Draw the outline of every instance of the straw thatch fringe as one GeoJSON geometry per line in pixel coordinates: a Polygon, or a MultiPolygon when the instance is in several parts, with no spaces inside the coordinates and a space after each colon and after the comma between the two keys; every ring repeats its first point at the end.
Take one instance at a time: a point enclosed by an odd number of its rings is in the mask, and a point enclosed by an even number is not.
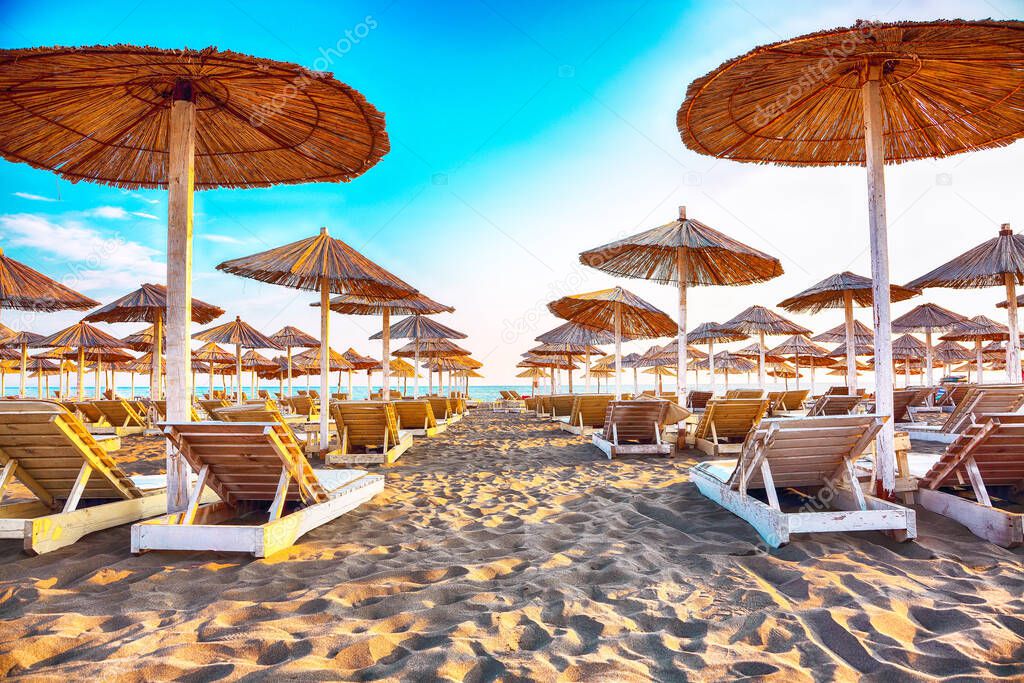
{"type": "MultiPolygon", "coordinates": [[[[846,271],[830,276],[801,292],[780,302],[777,306],[792,312],[800,312],[813,314],[829,308],[843,308],[845,304],[845,292],[851,293],[853,304],[859,307],[871,307],[873,303],[872,282],[869,278],[846,271]]],[[[890,301],[903,301],[921,293],[918,291],[895,285],[890,286],[890,301]]]]}
{"type": "Polygon", "coordinates": [[[236,316],[235,320],[204,331],[199,332],[193,335],[194,339],[222,344],[238,345],[247,349],[262,348],[281,349],[273,340],[259,332],[236,316]]]}
{"type": "MultiPolygon", "coordinates": [[[[464,339],[468,336],[430,318],[418,315],[411,315],[390,326],[390,338],[395,339],[464,339]]],[[[383,338],[383,331],[371,335],[370,340],[378,340],[383,338]]]]}
{"type": "MultiPolygon", "coordinates": [[[[108,304],[86,316],[83,320],[94,322],[153,322],[155,311],[167,311],[167,287],[161,284],[142,284],[140,288],[108,304]]],[[[225,313],[224,309],[194,298],[191,305],[192,321],[201,324],[208,324],[225,313]]]]}
{"type": "Polygon", "coordinates": [[[548,304],[548,309],[556,316],[586,326],[609,331],[614,329],[613,317],[617,305],[621,307],[621,327],[622,339],[646,339],[673,336],[677,334],[677,324],[666,314],[637,296],[620,287],[563,297],[548,304]]]}
{"type": "Polygon", "coordinates": [[[722,324],[720,328],[724,330],[749,334],[763,333],[770,336],[799,334],[810,335],[811,331],[797,324],[762,306],[755,305],[746,309],[736,316],[722,324]]]}
{"type": "MultiPolygon", "coordinates": [[[[0,308],[46,312],[65,310],[87,310],[98,305],[98,302],[78,293],[22,263],[8,256],[0,248],[0,308]]],[[[0,140],[2,140],[2,123],[0,123],[0,140]]]]}
{"type": "MultiPolygon", "coordinates": [[[[357,315],[381,315],[386,311],[393,315],[413,315],[418,314],[427,315],[454,312],[454,308],[437,302],[418,292],[415,295],[393,300],[382,300],[378,298],[371,298],[349,294],[344,294],[331,298],[329,306],[332,311],[342,314],[357,315]]],[[[318,308],[320,302],[315,302],[310,305],[318,308]]]]}

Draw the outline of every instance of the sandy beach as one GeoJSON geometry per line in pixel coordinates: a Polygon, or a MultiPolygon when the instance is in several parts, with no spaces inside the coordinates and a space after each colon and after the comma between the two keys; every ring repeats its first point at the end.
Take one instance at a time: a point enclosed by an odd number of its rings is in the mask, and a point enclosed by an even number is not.
{"type": "MultiPolygon", "coordinates": [[[[359,680],[679,680],[682,671],[693,678],[775,677],[793,680],[930,679],[962,676],[1004,678],[1024,675],[1024,553],[985,544],[951,521],[921,511],[918,542],[898,545],[879,533],[818,535],[765,554],[752,528],[699,495],[685,473],[695,453],[664,459],[605,461],[591,444],[536,419],[477,412],[436,439],[422,439],[387,473],[387,490],[367,505],[306,535],[295,547],[259,562],[239,555],[204,553],[129,554],[129,527],[97,533],[62,551],[31,559],[9,540],[0,547],[0,676],[38,680],[207,680],[242,677],[359,680]]],[[[120,455],[131,473],[152,473],[161,469],[162,443],[154,438],[127,438],[120,455]]]]}

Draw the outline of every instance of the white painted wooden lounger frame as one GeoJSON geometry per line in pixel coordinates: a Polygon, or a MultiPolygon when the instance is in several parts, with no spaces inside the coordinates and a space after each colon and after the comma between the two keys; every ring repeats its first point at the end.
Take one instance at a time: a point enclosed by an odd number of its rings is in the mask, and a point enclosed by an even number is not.
{"type": "Polygon", "coordinates": [[[724,481],[712,472],[723,463],[703,462],[689,468],[691,479],[703,495],[716,502],[751,525],[770,547],[777,548],[790,542],[792,534],[803,533],[861,531],[893,531],[899,541],[916,537],[916,516],[913,510],[864,493],[854,472],[854,462],[864,451],[881,428],[886,418],[872,415],[836,416],[790,420],[765,419],[752,438],[747,440],[744,450],[730,476],[724,481]],[[781,509],[768,457],[778,432],[786,427],[813,430],[816,419],[839,427],[844,419],[850,425],[863,424],[864,430],[829,481],[806,481],[803,486],[823,485],[832,487],[829,501],[837,511],[785,513],[781,509]],[[755,472],[759,473],[768,499],[767,504],[749,494],[747,485],[755,472]]]}

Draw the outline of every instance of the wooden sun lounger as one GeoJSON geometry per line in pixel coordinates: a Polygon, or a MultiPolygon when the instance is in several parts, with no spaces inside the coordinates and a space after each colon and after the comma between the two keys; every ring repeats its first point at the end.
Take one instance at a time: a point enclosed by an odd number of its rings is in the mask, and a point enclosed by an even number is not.
{"type": "Polygon", "coordinates": [[[37,497],[35,501],[0,505],[0,538],[22,539],[25,551],[34,554],[49,552],[72,544],[84,535],[166,512],[166,497],[162,489],[144,492],[121,470],[105,445],[91,434],[76,416],[54,402],[21,400],[0,402],[0,498],[10,482],[16,478],[37,497]]]}
{"type": "Polygon", "coordinates": [[[798,389],[796,390],[789,390],[781,392],[776,409],[786,411],[798,411],[802,409],[810,394],[810,389],[798,389]]]}
{"type": "MultiPolygon", "coordinates": [[[[166,411],[166,400],[151,400],[150,403],[152,409],[155,414],[153,422],[163,422],[167,420],[166,411]]],[[[190,421],[198,422],[202,420],[194,404],[189,404],[190,417],[190,421]]]]}
{"type": "Polygon", "coordinates": [[[689,469],[691,479],[702,493],[749,523],[772,548],[789,543],[793,533],[879,530],[894,531],[899,541],[916,537],[916,516],[913,510],[863,493],[854,470],[854,463],[871,443],[887,418],[874,415],[765,419],[747,441],[737,461],[713,461],[700,463],[689,469]],[[782,512],[777,489],[785,487],[815,487],[824,492],[806,502],[798,512],[782,512]],[[764,490],[767,504],[750,494],[750,490],[764,490]],[[825,507],[827,502],[841,511],[815,511],[825,507]]]}
{"type": "Polygon", "coordinates": [[[699,391],[691,391],[687,396],[686,407],[693,411],[701,411],[705,409],[707,404],[713,397],[713,392],[699,391]]]}
{"type": "Polygon", "coordinates": [[[587,435],[603,428],[609,402],[613,400],[614,396],[610,394],[582,394],[574,397],[570,415],[558,419],[560,429],[578,435],[587,435]]]}
{"type": "Polygon", "coordinates": [[[917,501],[922,507],[955,520],[967,527],[976,535],[1002,547],[1015,547],[1024,543],[1024,515],[994,507],[988,486],[1009,486],[1018,489],[1024,485],[1024,413],[984,414],[957,436],[956,440],[949,444],[940,459],[920,481],[916,495],[917,501]],[[939,488],[970,488],[973,499],[939,490],[939,488]]]}
{"type": "Polygon", "coordinates": [[[526,410],[530,412],[536,412],[538,408],[539,401],[540,401],[539,397],[525,397],[523,400],[526,410]]]}
{"type": "Polygon", "coordinates": [[[618,455],[671,455],[673,444],[665,442],[662,438],[669,410],[669,402],[655,400],[613,401],[608,403],[602,431],[592,435],[592,443],[610,459],[618,455]]]}
{"type": "Polygon", "coordinates": [[[74,408],[81,417],[83,422],[87,424],[90,428],[96,427],[109,426],[102,412],[94,405],[94,401],[75,401],[73,404],[74,408]]]}
{"type": "Polygon", "coordinates": [[[318,402],[313,400],[309,395],[301,395],[289,398],[289,404],[292,412],[296,414],[304,416],[308,420],[314,419],[319,413],[318,406],[318,402]]]}
{"type": "Polygon", "coordinates": [[[133,405],[122,399],[92,401],[92,405],[102,414],[109,427],[94,428],[93,432],[100,433],[110,432],[120,436],[139,434],[146,430],[146,420],[145,413],[139,413],[133,405]]]}
{"type": "Polygon", "coordinates": [[[861,395],[835,394],[827,394],[819,397],[811,407],[808,412],[808,417],[848,415],[852,414],[862,401],[861,395]]]}
{"type": "Polygon", "coordinates": [[[740,399],[713,399],[709,401],[704,412],[692,431],[692,446],[709,455],[716,456],[739,453],[747,436],[761,421],[768,411],[769,399],[740,399]]]}
{"type": "Polygon", "coordinates": [[[727,399],[761,399],[765,397],[765,393],[763,390],[745,389],[734,389],[726,392],[725,397],[727,399]]]}
{"type": "Polygon", "coordinates": [[[893,392],[893,418],[895,423],[915,422],[916,419],[911,409],[918,394],[918,390],[911,389],[909,390],[897,390],[893,392]]]}
{"type": "Polygon", "coordinates": [[[414,436],[421,436],[432,437],[442,433],[448,428],[446,423],[439,424],[434,415],[431,403],[427,400],[422,399],[418,400],[402,400],[393,403],[400,426],[414,436]]]}
{"type": "Polygon", "coordinates": [[[200,405],[207,414],[212,416],[214,410],[218,408],[225,407],[231,405],[226,399],[216,398],[211,399],[199,399],[198,401],[200,405]]]}
{"type": "Polygon", "coordinates": [[[551,395],[542,395],[538,397],[537,417],[548,417],[551,413],[551,395]]]}
{"type": "Polygon", "coordinates": [[[383,490],[385,478],[356,470],[329,471],[312,469],[290,431],[278,423],[208,422],[165,424],[165,436],[198,475],[185,510],[133,525],[131,532],[131,549],[133,553],[155,550],[202,550],[250,553],[256,557],[264,557],[291,546],[305,533],[361,505],[383,490]],[[268,512],[259,523],[220,525],[224,521],[241,520],[261,507],[268,512]],[[217,493],[222,502],[203,505],[199,500],[207,487],[217,493]]]}
{"type": "Polygon", "coordinates": [[[443,423],[449,426],[462,419],[462,415],[454,412],[452,402],[450,399],[443,397],[432,396],[425,398],[430,402],[435,418],[438,423],[443,423]]]}
{"type": "Polygon", "coordinates": [[[550,419],[555,420],[561,417],[567,417],[571,415],[576,396],[573,394],[557,394],[550,397],[550,405],[551,409],[549,415],[550,419]]]}
{"type": "Polygon", "coordinates": [[[413,434],[400,430],[394,404],[388,402],[352,401],[331,404],[331,411],[339,437],[339,447],[325,454],[325,462],[329,465],[351,463],[391,464],[413,445],[413,434]]]}
{"type": "Polygon", "coordinates": [[[1024,407],[1024,385],[997,386],[981,385],[968,390],[941,426],[919,425],[906,425],[912,439],[945,443],[953,443],[959,434],[978,421],[978,417],[985,414],[997,414],[1014,413],[1024,407]]]}

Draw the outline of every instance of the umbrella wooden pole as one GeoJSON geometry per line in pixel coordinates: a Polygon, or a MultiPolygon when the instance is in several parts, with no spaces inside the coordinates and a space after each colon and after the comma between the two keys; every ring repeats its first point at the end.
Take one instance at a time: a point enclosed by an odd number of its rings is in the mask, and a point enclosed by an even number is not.
{"type": "Polygon", "coordinates": [[[633,369],[634,381],[633,386],[634,390],[633,395],[634,393],[634,398],[639,395],[640,395],[640,391],[638,385],[638,369],[635,365],[632,369],[633,369]]]}
{"type": "Polygon", "coordinates": [[[348,396],[348,400],[354,400],[352,382],[352,372],[350,368],[347,372],[347,382],[348,396]]]}
{"type": "Polygon", "coordinates": [[[211,359],[209,367],[209,377],[208,382],[209,386],[208,390],[210,398],[213,398],[214,386],[214,365],[211,359]]]}
{"type": "Polygon", "coordinates": [[[933,371],[934,367],[933,355],[932,332],[932,328],[928,327],[925,330],[926,352],[926,378],[928,387],[934,387],[934,375],[933,371]]]}
{"type": "Polygon", "coordinates": [[[759,389],[764,390],[766,385],[765,349],[764,332],[759,330],[759,366],[758,370],[759,382],[759,389]]]}
{"type": "Polygon", "coordinates": [[[84,348],[79,347],[78,352],[77,379],[76,388],[78,400],[80,401],[84,400],[84,364],[85,360],[84,355],[84,348]]]}
{"type": "MultiPolygon", "coordinates": [[[[1014,274],[1004,273],[1004,279],[1007,296],[1009,339],[1007,343],[1007,375],[1010,383],[1021,383],[1022,379],[1019,332],[1018,325],[1017,299],[1015,290],[1016,286],[1014,274]]],[[[1008,230],[1009,226],[1005,224],[1004,228],[1008,230]]]]}
{"type": "Polygon", "coordinates": [[[45,374],[41,365],[40,365],[37,374],[37,398],[42,399],[46,397],[43,391],[43,378],[45,374]]]}
{"type": "Polygon", "coordinates": [[[150,387],[150,399],[161,399],[161,394],[160,388],[162,371],[161,364],[161,359],[163,352],[162,338],[163,334],[163,310],[157,309],[154,313],[153,325],[154,339],[151,347],[151,351],[153,355],[151,366],[150,387]]]}
{"type": "MultiPolygon", "coordinates": [[[[687,356],[687,335],[686,331],[687,301],[687,285],[688,275],[684,249],[680,247],[677,251],[677,269],[679,304],[678,311],[678,333],[677,337],[678,349],[677,374],[677,392],[680,402],[685,404],[687,356]]],[[[680,207],[680,221],[685,220],[685,207],[680,207]]]]}
{"type": "Polygon", "coordinates": [[[550,368],[550,395],[555,395],[556,391],[555,369],[553,365],[550,368]]]}
{"type": "Polygon", "coordinates": [[[891,335],[890,288],[884,166],[883,112],[881,93],[882,61],[868,63],[866,78],[861,87],[864,116],[865,156],[867,172],[872,283],[875,332],[874,346],[875,354],[875,412],[887,418],[876,440],[876,465],[883,490],[891,495],[895,488],[895,464],[893,412],[893,375],[891,335]]]}
{"type": "Polygon", "coordinates": [[[130,370],[130,398],[135,399],[135,372],[130,370]]]}
{"type": "Polygon", "coordinates": [[[615,303],[613,313],[613,322],[615,342],[615,366],[616,388],[615,395],[617,400],[621,400],[622,396],[621,383],[621,362],[622,358],[621,345],[621,303],[615,303]]]}
{"type": "Polygon", "coordinates": [[[573,394],[573,370],[572,368],[573,360],[571,355],[567,357],[568,368],[567,369],[569,394],[573,394]]]}
{"type": "MultiPolygon", "coordinates": [[[[327,450],[329,441],[329,420],[330,416],[329,401],[330,397],[329,380],[330,355],[329,344],[330,302],[330,281],[325,276],[321,281],[320,291],[321,295],[320,307],[321,311],[320,366],[320,386],[319,427],[320,449],[327,450]]],[[[322,232],[326,232],[326,228],[322,228],[322,232]]]]}
{"type": "Polygon", "coordinates": [[[292,347],[288,346],[286,350],[287,363],[288,397],[294,396],[292,382],[292,347]]]}
{"type": "Polygon", "coordinates": [[[21,368],[20,377],[19,398],[25,398],[27,369],[28,365],[27,343],[21,343],[21,368]]]}
{"type": "Polygon", "coordinates": [[[235,393],[236,405],[242,405],[242,400],[241,382],[242,376],[242,368],[241,359],[242,353],[240,344],[235,344],[236,356],[236,361],[235,374],[236,380],[235,393]]]}
{"type": "MultiPolygon", "coordinates": [[[[167,258],[167,393],[167,422],[185,422],[190,420],[189,402],[191,290],[195,131],[195,108],[191,83],[178,80],[173,89],[168,131],[168,235],[167,258]]],[[[182,456],[167,443],[167,512],[177,512],[185,509],[187,501],[188,467],[182,456]]],[[[160,381],[158,372],[156,382],[160,381]]]]}
{"type": "Polygon", "coordinates": [[[796,385],[797,390],[799,390],[801,377],[799,359],[799,353],[795,353],[795,359],[796,385]]]}
{"type": "Polygon", "coordinates": [[[982,385],[983,381],[983,356],[982,343],[980,339],[975,340],[976,361],[977,383],[982,385]]]}
{"type": "Polygon", "coordinates": [[[382,314],[383,320],[382,345],[383,346],[382,369],[382,398],[385,402],[390,400],[390,365],[389,361],[390,355],[390,310],[385,307],[382,314]]]}
{"type": "Polygon", "coordinates": [[[847,290],[844,294],[845,330],[846,339],[847,385],[851,393],[856,393],[857,385],[856,356],[855,351],[854,318],[853,313],[853,291],[847,290]]]}
{"type": "Polygon", "coordinates": [[[815,383],[815,371],[816,367],[813,361],[810,367],[810,393],[812,397],[814,395],[815,383]]]}
{"type": "Polygon", "coordinates": [[[715,365],[715,357],[713,348],[714,344],[713,340],[708,342],[709,353],[708,357],[709,369],[708,367],[709,376],[710,391],[713,397],[716,390],[715,365]]]}
{"type": "Polygon", "coordinates": [[[97,400],[101,398],[101,361],[97,358],[94,365],[94,398],[97,400]]]}

